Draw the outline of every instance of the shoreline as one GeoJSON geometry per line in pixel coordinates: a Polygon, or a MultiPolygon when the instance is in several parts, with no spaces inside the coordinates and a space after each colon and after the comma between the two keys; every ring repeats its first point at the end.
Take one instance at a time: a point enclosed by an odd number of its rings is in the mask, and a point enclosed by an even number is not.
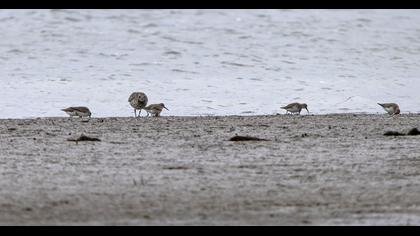
{"type": "MultiPolygon", "coordinates": [[[[275,114],[261,114],[245,115],[241,114],[235,115],[182,115],[178,116],[168,115],[161,115],[160,118],[199,118],[216,117],[220,118],[239,117],[260,117],[283,116],[292,116],[291,114],[280,113],[275,114]]],[[[363,112],[341,113],[311,114],[313,113],[307,114],[303,114],[303,111],[301,115],[294,115],[293,116],[315,116],[323,117],[328,116],[339,116],[356,115],[365,116],[363,115],[370,116],[390,116],[383,112],[371,113],[363,112]]],[[[77,117],[71,117],[64,115],[62,116],[52,116],[38,117],[16,118],[0,118],[0,121],[5,120],[25,120],[46,119],[62,119],[66,118],[71,119],[77,119],[77,117]]],[[[115,119],[134,118],[134,116],[92,116],[91,119],[115,119]]],[[[404,113],[398,114],[401,116],[413,116],[420,115],[420,112],[410,112],[408,113],[404,113]]],[[[151,117],[141,116],[140,118],[150,119],[156,117],[151,117]]]]}
{"type": "Polygon", "coordinates": [[[0,225],[287,225],[420,225],[420,181],[419,136],[390,137],[382,135],[388,130],[404,132],[419,126],[420,115],[404,114],[394,119],[385,114],[351,114],[292,116],[288,115],[179,117],[169,116],[139,119],[133,117],[93,118],[88,122],[80,122],[79,118],[0,119],[0,199],[0,225]],[[253,136],[270,141],[233,142],[228,140],[237,134],[253,136]],[[82,134],[101,139],[97,142],[71,142],[66,139],[82,134]]]}

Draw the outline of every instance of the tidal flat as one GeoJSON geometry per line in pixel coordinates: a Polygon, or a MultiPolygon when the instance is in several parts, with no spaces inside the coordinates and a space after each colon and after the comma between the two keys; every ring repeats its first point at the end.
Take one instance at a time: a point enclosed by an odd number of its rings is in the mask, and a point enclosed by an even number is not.
{"type": "Polygon", "coordinates": [[[406,133],[413,128],[420,128],[420,114],[406,114],[393,118],[386,115],[352,114],[323,115],[219,116],[188,117],[94,118],[88,121],[72,118],[0,119],[0,225],[420,225],[420,136],[384,136],[387,131],[406,133]],[[228,141],[236,135],[249,136],[265,139],[261,141],[228,141]],[[82,142],[68,141],[83,134],[99,140],[82,142]]]}

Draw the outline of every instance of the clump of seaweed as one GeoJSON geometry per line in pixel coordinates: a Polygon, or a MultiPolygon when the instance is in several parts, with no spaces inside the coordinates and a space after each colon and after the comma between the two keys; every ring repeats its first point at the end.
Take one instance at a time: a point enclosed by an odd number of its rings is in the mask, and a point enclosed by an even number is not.
{"type": "Polygon", "coordinates": [[[82,134],[80,137],[76,138],[68,138],[67,141],[72,141],[77,143],[83,141],[98,141],[100,142],[101,140],[97,138],[89,137],[85,135],[82,134]]]}
{"type": "Polygon", "coordinates": [[[420,135],[420,131],[416,128],[414,128],[410,130],[407,134],[408,135],[420,135]]]}
{"type": "Polygon", "coordinates": [[[409,136],[420,135],[420,131],[416,128],[411,129],[407,134],[406,134],[395,131],[388,131],[383,134],[386,136],[404,136],[408,135],[409,136]]]}
{"type": "Polygon", "coordinates": [[[229,139],[229,141],[270,141],[266,139],[256,138],[258,137],[245,136],[241,136],[237,135],[229,139]]]}

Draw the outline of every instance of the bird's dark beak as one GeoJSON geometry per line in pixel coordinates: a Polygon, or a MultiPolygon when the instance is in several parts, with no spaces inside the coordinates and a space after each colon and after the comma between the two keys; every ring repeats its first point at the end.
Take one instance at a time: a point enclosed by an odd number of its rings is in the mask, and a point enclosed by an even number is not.
{"type": "Polygon", "coordinates": [[[165,109],[169,111],[169,109],[168,109],[164,106],[165,109]]]}
{"type": "Polygon", "coordinates": [[[309,111],[308,108],[304,108],[307,110],[307,111],[309,115],[309,111]]]}

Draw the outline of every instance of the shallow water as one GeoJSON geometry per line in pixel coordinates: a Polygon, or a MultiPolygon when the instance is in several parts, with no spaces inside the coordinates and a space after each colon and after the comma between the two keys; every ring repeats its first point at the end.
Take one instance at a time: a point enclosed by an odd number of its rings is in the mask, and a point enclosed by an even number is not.
{"type": "Polygon", "coordinates": [[[403,113],[420,111],[419,77],[420,73],[420,10],[414,10],[0,10],[0,29],[2,33],[0,44],[0,98],[1,118],[19,118],[45,116],[67,116],[60,109],[70,106],[89,106],[95,116],[131,116],[133,112],[127,101],[131,91],[143,91],[148,95],[150,104],[163,102],[171,111],[164,111],[163,115],[251,115],[283,113],[278,107],[295,101],[308,103],[310,111],[316,114],[358,112],[383,113],[377,102],[395,102],[400,104],[403,113]]]}

